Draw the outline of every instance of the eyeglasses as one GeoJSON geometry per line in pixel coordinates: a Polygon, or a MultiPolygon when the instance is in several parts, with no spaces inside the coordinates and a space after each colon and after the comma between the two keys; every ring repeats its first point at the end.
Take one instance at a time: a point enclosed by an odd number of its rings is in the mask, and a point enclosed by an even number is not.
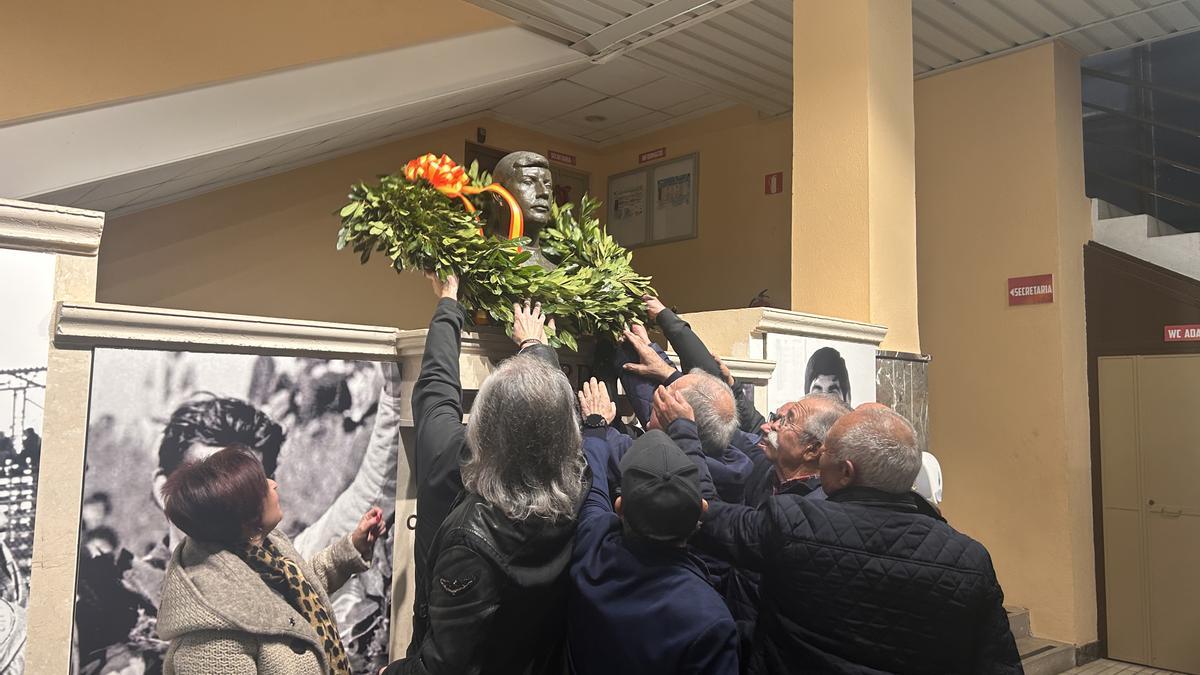
{"type": "Polygon", "coordinates": [[[791,414],[785,415],[780,415],[775,412],[770,412],[768,416],[768,422],[772,424],[779,423],[785,426],[790,426],[794,424],[794,419],[791,414]]]}

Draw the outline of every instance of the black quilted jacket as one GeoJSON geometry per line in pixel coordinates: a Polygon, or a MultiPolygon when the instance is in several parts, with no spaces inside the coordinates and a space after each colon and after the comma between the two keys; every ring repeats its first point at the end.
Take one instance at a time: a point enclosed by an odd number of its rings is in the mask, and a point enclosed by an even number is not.
{"type": "Polygon", "coordinates": [[[962,674],[1023,673],[1002,601],[1003,595],[985,547],[945,523],[917,513],[909,498],[854,486],[837,492],[822,502],[791,495],[772,497],[758,510],[740,505],[711,503],[695,544],[702,549],[762,574],[761,604],[748,661],[749,673],[962,674]]]}

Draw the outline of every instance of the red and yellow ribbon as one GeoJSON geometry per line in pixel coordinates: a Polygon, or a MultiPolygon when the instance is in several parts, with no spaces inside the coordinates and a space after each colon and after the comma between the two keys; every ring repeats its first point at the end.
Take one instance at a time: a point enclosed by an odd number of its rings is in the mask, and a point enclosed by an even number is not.
{"type": "Polygon", "coordinates": [[[412,182],[422,178],[430,183],[434,188],[447,197],[461,199],[469,213],[475,213],[476,209],[467,196],[490,192],[497,194],[504,200],[510,210],[509,239],[516,239],[523,236],[523,215],[520,207],[515,198],[504,187],[497,183],[482,187],[469,185],[469,179],[465,170],[446,155],[439,157],[432,154],[427,154],[409,162],[405,167],[404,172],[406,179],[412,182]]]}

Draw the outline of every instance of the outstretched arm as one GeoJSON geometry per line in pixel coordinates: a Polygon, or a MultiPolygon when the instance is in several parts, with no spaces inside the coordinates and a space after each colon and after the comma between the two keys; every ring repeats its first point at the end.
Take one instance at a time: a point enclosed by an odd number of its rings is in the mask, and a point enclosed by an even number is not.
{"type": "Polygon", "coordinates": [[[621,383],[634,412],[644,429],[648,423],[653,404],[652,400],[655,389],[661,385],[668,385],[683,375],[659,346],[650,340],[644,326],[634,325],[624,331],[623,343],[616,351],[617,362],[621,383]]]}
{"type": "Polygon", "coordinates": [[[648,295],[643,297],[647,312],[652,321],[656,322],[680,358],[682,371],[686,373],[695,368],[699,368],[719,378],[730,386],[735,396],[740,430],[756,435],[766,420],[754,407],[753,401],[746,396],[744,385],[733,378],[728,369],[716,355],[712,353],[688,323],[667,307],[657,298],[648,295]]]}
{"type": "Polygon", "coordinates": [[[307,559],[354,529],[361,515],[371,507],[380,505],[390,512],[396,489],[397,464],[400,451],[400,370],[395,362],[382,363],[383,384],[370,440],[358,472],[351,483],[319,518],[294,539],[295,548],[307,559]]]}
{"type": "Polygon", "coordinates": [[[692,330],[689,324],[668,308],[657,298],[648,295],[642,297],[650,320],[655,321],[679,356],[683,373],[687,373],[696,367],[717,377],[722,378],[720,366],[698,335],[692,330]]]}
{"type": "Polygon", "coordinates": [[[679,391],[673,392],[664,387],[659,387],[654,394],[654,410],[660,424],[675,443],[699,468],[699,483],[702,497],[710,501],[719,499],[711,476],[708,457],[704,454],[697,427],[694,420],[694,411],[679,391]]]}
{"type": "Polygon", "coordinates": [[[451,275],[443,282],[434,278],[434,291],[440,297],[428,330],[420,374],[414,386],[412,407],[416,434],[416,446],[414,456],[416,484],[424,502],[417,505],[421,517],[438,523],[442,521],[462,488],[459,462],[465,443],[459,363],[464,316],[457,302],[458,279],[451,275]]]}
{"type": "Polygon", "coordinates": [[[776,552],[778,545],[770,523],[773,517],[778,517],[771,511],[777,506],[769,500],[763,507],[756,509],[743,505],[720,502],[710,502],[709,508],[702,518],[701,529],[692,541],[699,549],[730,562],[736,566],[760,572],[776,552]]]}

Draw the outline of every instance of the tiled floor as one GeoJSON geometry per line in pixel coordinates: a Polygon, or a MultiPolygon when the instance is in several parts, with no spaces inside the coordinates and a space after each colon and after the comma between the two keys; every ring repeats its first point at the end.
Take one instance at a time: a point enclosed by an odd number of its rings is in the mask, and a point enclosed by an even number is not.
{"type": "Polygon", "coordinates": [[[1102,659],[1068,671],[1063,675],[1182,675],[1174,671],[1160,670],[1143,666],[1116,661],[1102,659]]]}

